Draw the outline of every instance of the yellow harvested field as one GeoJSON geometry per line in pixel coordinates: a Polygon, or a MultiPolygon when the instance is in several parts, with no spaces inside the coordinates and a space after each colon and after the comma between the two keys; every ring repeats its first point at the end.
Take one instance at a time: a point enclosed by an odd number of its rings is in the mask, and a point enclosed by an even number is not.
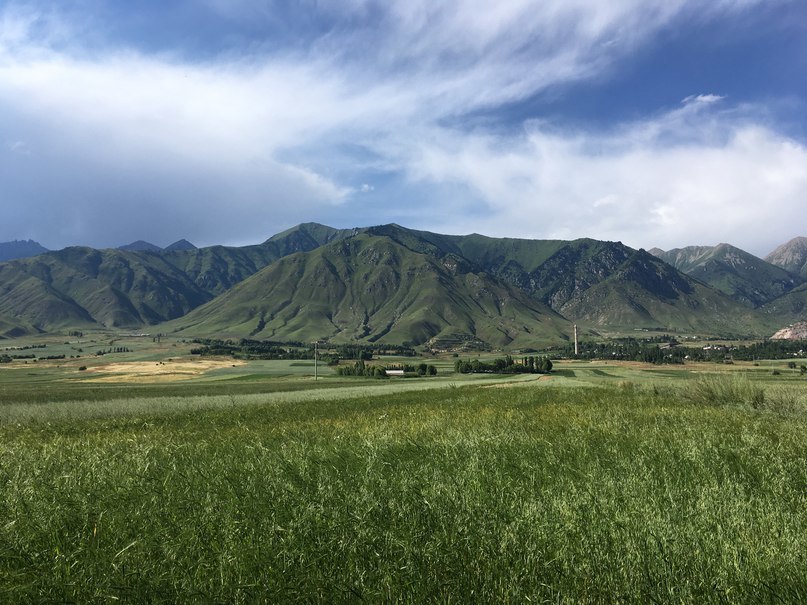
{"type": "Polygon", "coordinates": [[[95,382],[155,382],[181,380],[185,380],[193,378],[215,369],[245,365],[244,361],[226,360],[170,360],[163,362],[153,362],[149,361],[112,363],[87,369],[87,374],[97,375],[88,380],[95,382]]]}

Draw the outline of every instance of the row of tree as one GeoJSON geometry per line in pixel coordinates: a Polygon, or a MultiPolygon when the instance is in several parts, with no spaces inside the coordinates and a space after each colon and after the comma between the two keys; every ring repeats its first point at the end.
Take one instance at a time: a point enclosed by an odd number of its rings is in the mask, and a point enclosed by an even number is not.
{"type": "Polygon", "coordinates": [[[388,377],[387,370],[392,370],[403,371],[405,377],[424,376],[436,376],[438,372],[435,366],[430,364],[422,363],[418,365],[404,364],[384,366],[373,364],[366,364],[364,360],[360,359],[351,364],[341,365],[336,368],[337,374],[341,376],[359,376],[379,378],[384,378],[388,377]]]}
{"type": "MultiPolygon", "coordinates": [[[[191,348],[191,354],[205,356],[230,356],[237,359],[290,360],[314,360],[315,348],[312,344],[295,341],[286,342],[245,339],[236,340],[194,339],[194,343],[202,346],[191,348]]],[[[408,357],[415,356],[416,352],[411,347],[398,345],[328,344],[319,346],[319,359],[334,366],[341,359],[355,359],[367,361],[378,355],[392,355],[408,357]]]]}
{"type": "Polygon", "coordinates": [[[807,357],[807,342],[791,340],[768,340],[756,343],[728,345],[717,342],[703,347],[695,347],[683,346],[673,338],[663,339],[657,337],[652,340],[630,338],[616,339],[605,342],[581,342],[576,356],[573,347],[569,345],[555,349],[558,355],[565,358],[580,359],[602,359],[636,361],[657,364],[679,364],[689,361],[723,362],[727,360],[744,361],[752,361],[762,359],[787,359],[807,357]],[[661,339],[665,344],[658,344],[661,339]]]}
{"type": "Polygon", "coordinates": [[[130,348],[123,346],[125,347],[111,347],[107,349],[98,350],[96,353],[96,356],[101,356],[114,353],[122,353],[131,352],[130,348]]]}
{"type": "Polygon", "coordinates": [[[473,373],[488,373],[505,374],[528,373],[547,373],[551,372],[553,365],[551,359],[547,356],[533,356],[523,357],[518,364],[511,355],[505,357],[496,359],[491,362],[483,362],[478,359],[466,361],[460,359],[456,360],[454,366],[455,372],[464,374],[473,373]]]}

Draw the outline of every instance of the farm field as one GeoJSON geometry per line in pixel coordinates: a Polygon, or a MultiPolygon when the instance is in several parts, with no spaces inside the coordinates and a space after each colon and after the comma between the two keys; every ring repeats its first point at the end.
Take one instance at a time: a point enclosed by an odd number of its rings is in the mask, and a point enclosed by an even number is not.
{"type": "Polygon", "coordinates": [[[320,365],[316,382],[311,361],[249,361],[194,358],[187,343],[139,338],[115,342],[127,352],[75,357],[77,347],[95,353],[95,344],[48,343],[47,354],[66,358],[0,364],[0,602],[19,602],[557,602],[801,602],[807,595],[807,382],[780,360],[755,364],[662,366],[608,362],[557,362],[551,376],[453,375],[453,358],[427,359],[439,367],[437,378],[377,380],[339,377],[320,365]]]}

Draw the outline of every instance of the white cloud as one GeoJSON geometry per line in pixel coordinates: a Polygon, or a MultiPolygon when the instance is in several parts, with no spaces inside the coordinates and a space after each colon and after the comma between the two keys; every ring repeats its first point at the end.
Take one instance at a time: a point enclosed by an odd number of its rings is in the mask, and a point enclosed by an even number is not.
{"type": "Polygon", "coordinates": [[[541,238],[574,238],[587,236],[621,240],[635,247],[672,247],[728,241],[743,243],[759,255],[768,252],[775,244],[795,236],[793,219],[801,213],[807,189],[807,147],[751,121],[735,121],[734,116],[694,113],[684,117],[675,111],[652,120],[635,123],[609,134],[557,133],[534,129],[504,153],[501,139],[480,136],[446,145],[430,145],[422,149],[413,177],[434,182],[466,182],[488,206],[488,216],[458,216],[466,232],[484,229],[491,234],[541,238]]]}
{"type": "Polygon", "coordinates": [[[691,95],[682,100],[682,105],[698,104],[702,104],[707,105],[715,103],[727,98],[724,96],[713,94],[700,94],[698,95],[691,95]]]}
{"type": "MultiPolygon", "coordinates": [[[[427,1],[327,0],[316,4],[336,25],[327,33],[307,31],[307,52],[268,53],[260,47],[197,62],[125,48],[81,48],[82,34],[55,13],[44,14],[12,4],[0,12],[0,110],[16,119],[19,131],[3,136],[35,148],[38,174],[47,173],[56,185],[34,184],[24,173],[3,175],[7,195],[16,195],[41,217],[49,207],[66,222],[69,211],[54,196],[70,197],[84,212],[73,233],[85,238],[108,223],[109,207],[117,199],[171,212],[164,222],[178,223],[191,214],[200,226],[178,235],[215,242],[217,230],[257,239],[270,235],[274,226],[324,218],[338,204],[347,212],[351,195],[374,191],[372,185],[348,186],[374,177],[363,172],[371,162],[344,169],[343,147],[360,147],[373,157],[371,170],[405,175],[412,183],[469,191],[469,198],[413,200],[431,211],[442,205],[446,230],[468,229],[496,234],[538,237],[610,237],[645,246],[710,241],[708,230],[721,229],[714,239],[730,239],[734,233],[756,236],[748,223],[791,213],[804,186],[805,148],[728,106],[728,100],[713,91],[689,96],[675,109],[647,119],[617,126],[608,134],[560,130],[538,122],[526,123],[524,134],[495,135],[444,126],[470,112],[498,107],[567,83],[602,77],[664,28],[695,14],[705,19],[760,3],[739,0],[705,4],[696,0],[618,0],[594,3],[588,0],[504,1],[459,0],[447,4],[427,1]],[[485,218],[474,218],[468,209],[483,202],[488,208],[485,218]]],[[[275,19],[264,3],[206,1],[230,18],[275,19]]],[[[129,212],[125,228],[149,229],[148,221],[129,212]]],[[[363,207],[355,223],[380,222],[384,217],[368,217],[363,207]]]]}

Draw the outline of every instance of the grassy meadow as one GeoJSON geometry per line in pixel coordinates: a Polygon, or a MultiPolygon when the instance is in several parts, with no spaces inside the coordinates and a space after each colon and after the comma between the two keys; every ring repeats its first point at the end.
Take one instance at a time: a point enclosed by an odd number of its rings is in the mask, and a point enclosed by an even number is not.
{"type": "Polygon", "coordinates": [[[742,603],[807,602],[807,379],[786,371],[785,362],[762,362],[758,365],[654,367],[636,364],[560,362],[550,378],[451,375],[452,358],[429,361],[440,365],[437,378],[380,380],[339,378],[325,368],[315,382],[307,362],[249,362],[162,374],[163,365],[190,363],[184,343],[138,342],[121,355],[0,365],[0,603],[80,602],[280,602],[742,603]],[[154,364],[153,376],[131,370],[145,365],[102,367],[118,363],[154,364]]]}

